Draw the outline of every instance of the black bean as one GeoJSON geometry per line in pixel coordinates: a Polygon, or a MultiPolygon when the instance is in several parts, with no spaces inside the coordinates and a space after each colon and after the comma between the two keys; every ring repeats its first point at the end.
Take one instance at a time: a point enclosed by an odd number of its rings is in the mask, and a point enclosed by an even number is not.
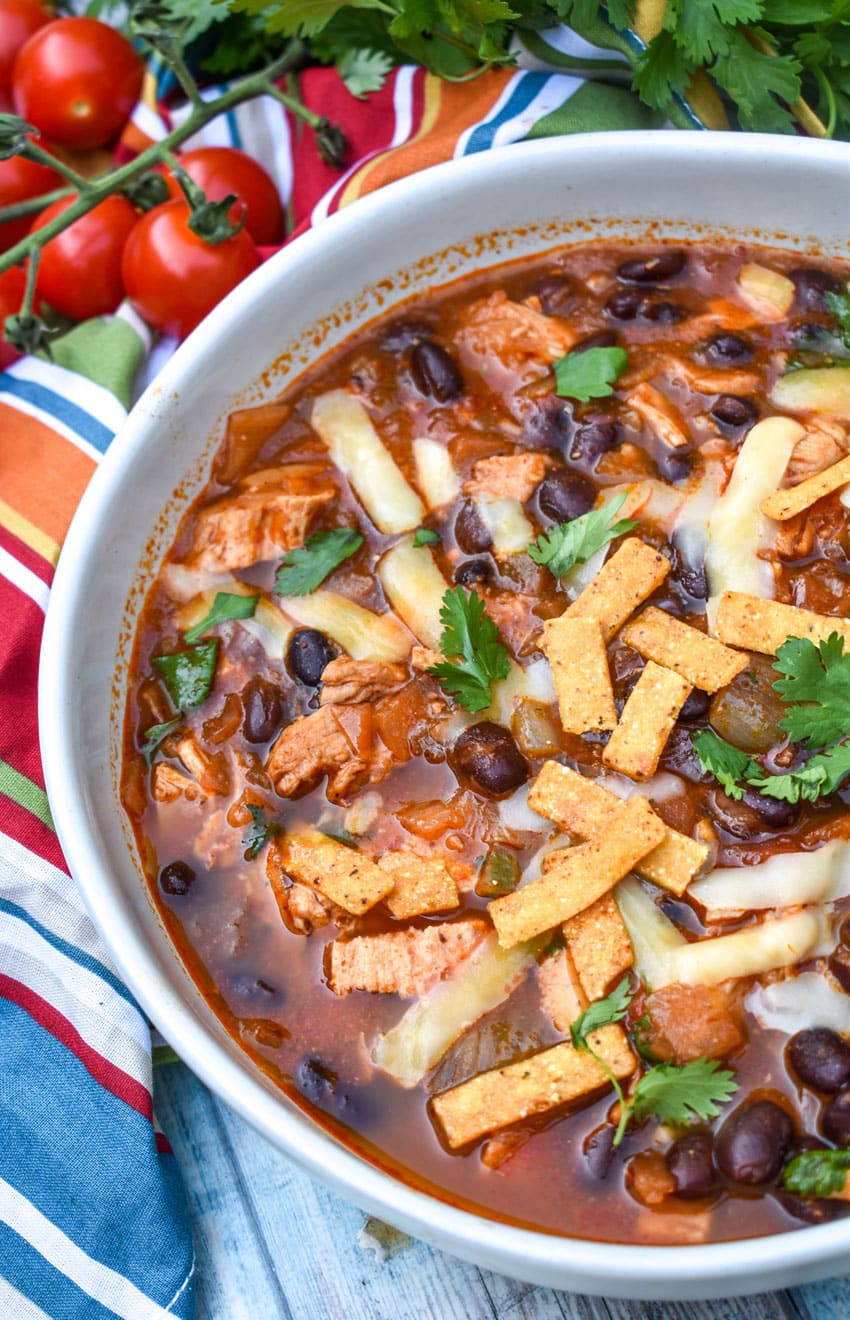
{"type": "Polygon", "coordinates": [[[486,552],[492,548],[492,538],[488,529],[471,501],[464,501],[457,513],[454,525],[454,537],[458,546],[464,553],[474,555],[486,552]]]}
{"type": "Polygon", "coordinates": [[[302,1060],[298,1066],[295,1079],[299,1091],[308,1099],[316,1103],[322,1103],[335,1093],[338,1083],[338,1074],[320,1059],[308,1057],[302,1060]]]}
{"type": "Polygon", "coordinates": [[[716,1160],[719,1168],[730,1180],[752,1186],[763,1185],[773,1180],[781,1169],[786,1152],[794,1139],[795,1131],[793,1121],[785,1109],[770,1100],[759,1100],[739,1107],[724,1122],[716,1138],[716,1160]]]}
{"type": "Polygon", "coordinates": [[[382,336],[382,347],[387,351],[395,353],[405,351],[422,340],[430,338],[434,331],[433,326],[423,321],[413,320],[404,320],[391,323],[382,336]]]}
{"type": "Polygon", "coordinates": [[[524,446],[532,448],[544,447],[565,450],[573,430],[572,418],[567,408],[562,405],[548,402],[545,406],[537,409],[528,419],[522,439],[524,446]]]}
{"type": "Polygon", "coordinates": [[[767,829],[777,831],[789,828],[796,822],[801,813],[801,805],[762,795],[757,790],[748,788],[744,792],[743,801],[756,812],[760,820],[767,829]]]}
{"type": "Polygon", "coordinates": [[[850,1082],[850,1048],[838,1033],[828,1028],[822,1027],[799,1031],[788,1041],[787,1058],[790,1065],[804,1085],[826,1093],[838,1092],[850,1082]]]}
{"type": "Polygon", "coordinates": [[[590,349],[615,347],[620,343],[616,332],[601,330],[588,335],[579,340],[573,347],[572,352],[582,352],[590,349]]]}
{"type": "Polygon", "coordinates": [[[674,561],[673,580],[685,595],[696,601],[705,601],[708,597],[708,588],[707,577],[704,563],[690,563],[677,548],[674,561]]]}
{"type": "Polygon", "coordinates": [[[575,287],[573,281],[566,274],[559,272],[553,272],[545,277],[537,287],[537,293],[543,313],[548,316],[563,316],[568,310],[575,293],[575,287]]]}
{"type": "Polygon", "coordinates": [[[850,1089],[845,1089],[838,1094],[827,1106],[822,1115],[821,1125],[825,1136],[838,1147],[845,1148],[850,1147],[850,1089]]]}
{"type": "Polygon", "coordinates": [[[619,437],[619,430],[616,423],[608,418],[597,418],[584,423],[576,429],[569,446],[568,457],[573,461],[582,463],[593,469],[602,454],[616,448],[619,437]]]}
{"type": "Polygon", "coordinates": [[[320,682],[323,671],[334,655],[333,647],[325,634],[318,630],[309,628],[295,630],[288,644],[286,660],[289,671],[296,680],[308,686],[316,687],[320,682]]]}
{"type": "Polygon", "coordinates": [[[665,448],[656,459],[656,465],[662,478],[672,484],[686,479],[692,472],[692,457],[687,453],[665,448]]]}
{"type": "Polygon", "coordinates": [[[508,729],[492,721],[483,721],[465,729],[455,742],[452,759],[459,775],[468,780],[489,796],[502,797],[512,792],[527,780],[529,773],[528,765],[508,729]]]}
{"type": "Polygon", "coordinates": [[[464,391],[464,382],[458,367],[445,349],[433,341],[426,339],[416,343],[411,353],[410,363],[411,371],[414,382],[421,393],[442,403],[448,402],[461,396],[464,391]]]}
{"type": "Polygon", "coordinates": [[[640,305],[640,315],[652,322],[662,324],[675,324],[682,320],[686,314],[685,309],[678,304],[668,301],[662,301],[654,302],[645,298],[640,305]]]}
{"type": "Polygon", "coordinates": [[[466,560],[459,564],[454,571],[453,579],[456,584],[468,587],[489,583],[493,576],[493,567],[490,560],[479,558],[466,560]]]}
{"type": "Polygon", "coordinates": [[[686,266],[686,253],[677,249],[666,249],[660,253],[644,259],[634,259],[623,262],[618,268],[617,277],[621,282],[629,284],[652,285],[663,283],[678,276],[686,266]]]}
{"type": "Polygon", "coordinates": [[[595,1129],[586,1136],[582,1145],[582,1151],[590,1173],[595,1178],[601,1180],[606,1178],[611,1166],[615,1152],[613,1141],[617,1129],[611,1124],[606,1123],[595,1129]]]}
{"type": "Polygon", "coordinates": [[[834,1221],[850,1213],[850,1204],[840,1200],[820,1200],[802,1197],[783,1189],[777,1189],[774,1195],[788,1214],[808,1224],[819,1224],[834,1221]]]}
{"type": "Polygon", "coordinates": [[[676,725],[669,736],[662,755],[663,768],[686,779],[690,782],[699,783],[704,776],[689,730],[676,725]]]}
{"type": "Polygon", "coordinates": [[[196,877],[195,872],[189,865],[181,860],[176,860],[163,867],[159,876],[159,883],[163,892],[171,896],[183,896],[188,893],[196,877]]]}
{"type": "Polygon", "coordinates": [[[622,321],[634,320],[639,314],[644,299],[644,295],[639,288],[622,288],[614,291],[607,300],[604,306],[605,312],[614,319],[622,321]]]}
{"type": "Polygon", "coordinates": [[[758,415],[758,408],[749,398],[725,394],[718,397],[711,410],[711,416],[720,424],[735,428],[751,425],[758,415]]]}
{"type": "Polygon", "coordinates": [[[800,309],[822,311],[827,309],[825,294],[829,292],[837,294],[843,292],[843,283],[839,278],[828,272],[815,268],[800,268],[790,272],[789,277],[795,285],[796,291],[795,303],[800,309]]]}
{"type": "Polygon", "coordinates": [[[704,719],[707,715],[710,707],[711,699],[709,694],[694,687],[686,700],[679,714],[679,720],[684,723],[692,723],[704,719]]]}
{"type": "Polygon", "coordinates": [[[259,676],[253,676],[242,691],[241,698],[244,712],[243,733],[246,740],[251,743],[264,743],[269,741],[279,728],[282,718],[282,705],[280,691],[274,684],[259,676]]]}
{"type": "Polygon", "coordinates": [[[577,472],[564,468],[550,473],[542,480],[537,488],[537,501],[541,514],[558,522],[570,521],[583,515],[594,507],[596,496],[596,489],[592,482],[577,472]]]}
{"type": "Polygon", "coordinates": [[[713,1164],[712,1135],[707,1129],[695,1129],[685,1133],[675,1141],[666,1154],[665,1159],[670,1172],[676,1180],[676,1195],[686,1198],[698,1198],[710,1194],[715,1187],[717,1180],[713,1164]]]}
{"type": "Polygon", "coordinates": [[[706,358],[718,365],[725,366],[732,364],[738,365],[750,362],[754,351],[749,341],[742,336],[729,332],[725,332],[714,336],[705,344],[704,351],[706,358]]]}
{"type": "Polygon", "coordinates": [[[845,947],[840,947],[834,951],[829,960],[829,970],[844,991],[850,995],[850,950],[845,947]]]}

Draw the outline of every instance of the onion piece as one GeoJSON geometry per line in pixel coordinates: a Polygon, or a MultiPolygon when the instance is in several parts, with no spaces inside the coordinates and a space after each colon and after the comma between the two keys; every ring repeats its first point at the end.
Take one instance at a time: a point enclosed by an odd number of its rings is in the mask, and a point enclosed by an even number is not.
{"type": "Polygon", "coordinates": [[[817,1027],[827,1027],[846,1034],[850,1025],[850,997],[822,975],[815,972],[805,972],[798,976],[764,986],[757,985],[743,1001],[746,1008],[764,1028],[776,1030],[792,1035],[799,1031],[817,1027]]]}
{"type": "Polygon", "coordinates": [[[398,661],[406,659],[411,649],[411,636],[393,613],[377,614],[334,592],[320,590],[302,597],[280,597],[280,605],[286,616],[302,626],[316,628],[326,633],[355,660],[398,661]]]}

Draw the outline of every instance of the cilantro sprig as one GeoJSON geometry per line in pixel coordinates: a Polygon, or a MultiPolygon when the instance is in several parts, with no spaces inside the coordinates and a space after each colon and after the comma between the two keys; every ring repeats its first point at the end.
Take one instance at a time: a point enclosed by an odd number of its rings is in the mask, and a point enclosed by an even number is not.
{"type": "Polygon", "coordinates": [[[614,385],[628,365],[628,353],[626,349],[615,347],[597,347],[583,350],[574,349],[553,363],[556,382],[556,394],[560,397],[574,398],[580,402],[587,402],[593,399],[608,397],[612,394],[614,385]]]}
{"type": "Polygon", "coordinates": [[[717,778],[727,795],[736,800],[742,800],[745,791],[744,784],[755,789],[763,796],[795,804],[802,800],[812,802],[837,790],[850,771],[850,742],[846,742],[812,756],[798,768],[783,774],[770,774],[756,760],[708,730],[692,734],[692,743],[697,753],[701,769],[717,778]]]}
{"type": "Polygon", "coordinates": [[[246,860],[252,860],[256,858],[262,849],[271,839],[280,835],[282,831],[282,825],[278,822],[266,820],[265,811],[263,807],[253,803],[247,803],[247,808],[252,818],[252,823],[249,827],[243,839],[246,860]]]}
{"type": "Polygon", "coordinates": [[[492,702],[491,682],[508,677],[511,661],[495,625],[484,612],[484,602],[473,589],[466,594],[461,586],[444,592],[440,615],[443,626],[439,647],[446,659],[430,667],[427,671],[439,680],[443,688],[467,710],[474,713],[487,708],[492,702]]]}
{"type": "Polygon", "coordinates": [[[315,591],[330,573],[358,550],[363,543],[364,537],[353,528],[335,528],[316,533],[302,546],[288,552],[277,571],[275,579],[275,591],[281,596],[302,596],[315,591]]]}
{"type": "Polygon", "coordinates": [[[692,734],[692,743],[697,754],[702,771],[715,777],[729,797],[735,800],[742,800],[745,791],[740,781],[749,781],[749,774],[761,772],[761,768],[749,755],[720,737],[711,730],[706,729],[692,734]]]}
{"type": "Polygon", "coordinates": [[[783,1173],[783,1181],[786,1189],[803,1197],[828,1197],[843,1190],[847,1173],[850,1168],[850,1150],[839,1150],[825,1149],[803,1152],[790,1161],[783,1173]]]}
{"type": "Polygon", "coordinates": [[[438,534],[432,530],[427,528],[422,527],[416,530],[413,539],[413,545],[415,549],[427,545],[440,543],[440,538],[438,534]]]}
{"type": "Polygon", "coordinates": [[[207,615],[195,625],[184,633],[184,641],[190,644],[197,642],[208,631],[224,622],[253,617],[259,597],[225,592],[218,592],[207,615]]]}
{"type": "Polygon", "coordinates": [[[215,672],[219,644],[216,638],[200,645],[191,646],[186,650],[153,658],[153,663],[159,671],[174,706],[181,712],[197,707],[204,701],[210,690],[215,672]]]}
{"type": "Polygon", "coordinates": [[[143,739],[141,750],[146,762],[150,764],[158,749],[171,732],[180,724],[182,715],[178,714],[170,720],[158,723],[148,728],[143,739]]]}
{"type": "Polygon", "coordinates": [[[639,524],[633,519],[613,520],[626,501],[627,493],[623,492],[604,505],[572,520],[553,526],[528,547],[528,554],[537,563],[548,568],[554,576],[560,578],[577,565],[585,563],[603,546],[634,529],[639,524]]]}
{"type": "Polygon", "coordinates": [[[624,978],[608,996],[589,1005],[570,1028],[573,1048],[589,1053],[603,1069],[614,1087],[620,1106],[620,1115],[613,1141],[615,1147],[621,1144],[631,1117],[641,1119],[653,1116],[664,1122],[680,1125],[709,1120],[717,1116],[720,1106],[731,1098],[739,1088],[733,1073],[712,1060],[699,1058],[682,1065],[659,1063],[647,1068],[627,1098],[620,1083],[603,1059],[593,1049],[589,1041],[590,1035],[605,1026],[621,1021],[627,1016],[633,996],[629,990],[628,978],[624,978]]]}

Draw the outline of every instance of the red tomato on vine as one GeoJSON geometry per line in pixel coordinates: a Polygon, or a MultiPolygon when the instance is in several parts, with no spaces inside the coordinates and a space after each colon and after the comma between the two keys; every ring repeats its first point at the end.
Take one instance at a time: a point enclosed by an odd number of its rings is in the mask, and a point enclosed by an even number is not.
{"type": "MultiPolygon", "coordinates": [[[[245,208],[245,228],[258,245],[274,245],[282,239],[284,218],[283,209],[275,183],[263,167],[249,155],[235,148],[225,147],[205,147],[183,153],[179,158],[180,163],[210,201],[221,201],[233,193],[245,208]]],[[[183,199],[183,194],[174,176],[167,174],[167,183],[172,197],[183,199]]],[[[235,204],[229,216],[235,223],[241,217],[242,207],[235,204]]]]}
{"type": "Polygon", "coordinates": [[[11,109],[11,83],[13,66],[19,50],[36,31],[53,20],[53,16],[36,0],[0,0],[0,110],[11,109]]]}
{"type": "MultiPolygon", "coordinates": [[[[41,298],[58,312],[75,320],[81,320],[115,311],[125,294],[121,272],[124,247],[138,222],[137,212],[126,198],[116,194],[106,198],[90,211],[48,242],[42,250],[35,288],[41,298]]],[[[31,229],[41,228],[70,205],[74,197],[55,202],[38,216],[31,229]]]]}
{"type": "Polygon", "coordinates": [[[19,51],[13,68],[12,93],[16,112],[49,139],[74,149],[88,149],[106,144],[116,138],[124,126],[138,98],[143,78],[143,62],[128,41],[115,29],[90,17],[76,16],[56,20],[39,29],[19,51]]]}
{"type": "Polygon", "coordinates": [[[255,243],[245,229],[215,244],[206,242],[189,228],[190,209],[187,203],[174,199],[154,208],[139,220],[126,243],[122,268],[126,294],[142,317],[154,328],[182,339],[208,314],[217,303],[258,265],[255,243]]]}

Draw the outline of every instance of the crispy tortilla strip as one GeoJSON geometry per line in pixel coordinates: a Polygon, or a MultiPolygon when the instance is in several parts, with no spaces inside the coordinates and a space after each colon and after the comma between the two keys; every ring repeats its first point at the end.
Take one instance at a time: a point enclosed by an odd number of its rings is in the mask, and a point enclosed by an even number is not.
{"type": "Polygon", "coordinates": [[[459,896],[456,883],[442,858],[422,858],[407,850],[399,850],[386,853],[378,860],[378,866],[394,880],[394,887],[387,899],[387,906],[394,917],[404,919],[424,914],[452,909],[459,905],[459,896]]]}
{"type": "Polygon", "coordinates": [[[649,606],[638,617],[627,624],[622,634],[622,639],[648,661],[654,661],[679,675],[694,687],[712,694],[728,684],[747,666],[747,656],[735,651],[662,610],[649,606]]]}
{"type": "Polygon", "coordinates": [[[487,936],[490,928],[484,919],[474,918],[403,930],[363,935],[344,940],[336,939],[328,946],[327,965],[328,987],[341,998],[356,990],[377,993],[393,993],[403,998],[413,998],[426,993],[432,985],[450,974],[487,936]]]}
{"type": "MultiPolygon", "coordinates": [[[[616,810],[621,800],[604,788],[556,761],[545,761],[528,794],[528,804],[533,810],[556,823],[569,834],[581,839],[592,839],[602,836],[609,830],[616,810]]],[[[682,894],[707,859],[708,847],[666,826],[664,840],[635,866],[637,873],[678,896],[682,894]]]]}
{"type": "Polygon", "coordinates": [[[381,869],[372,861],[355,850],[316,831],[302,831],[287,835],[281,846],[281,859],[283,867],[293,879],[318,891],[351,914],[359,915],[371,908],[392,891],[395,882],[392,875],[381,869]]]}
{"type": "Polygon", "coordinates": [[[825,615],[790,605],[738,592],[728,591],[721,596],[716,614],[715,633],[721,641],[748,650],[773,655],[789,637],[810,638],[815,644],[827,640],[834,631],[844,638],[846,645],[850,646],[850,621],[840,617],[825,615]]]}
{"type": "Polygon", "coordinates": [[[649,779],[653,774],[681,709],[693,686],[677,673],[650,660],[646,665],[621,714],[620,720],[604,750],[602,758],[604,764],[638,781],[649,779]]]}
{"type": "Polygon", "coordinates": [[[618,805],[610,826],[599,839],[566,851],[547,874],[510,894],[492,901],[487,908],[503,947],[510,947],[566,921],[588,907],[609,890],[643,857],[662,841],[666,829],[644,799],[637,797],[618,805]]]}
{"type": "Polygon", "coordinates": [[[778,521],[784,521],[794,517],[828,494],[850,483],[850,455],[792,487],[776,491],[761,501],[760,508],[763,514],[778,521]]]}
{"type": "Polygon", "coordinates": [[[665,581],[671,569],[669,559],[637,538],[629,538],[603,566],[591,583],[567,609],[566,615],[571,618],[591,619],[600,625],[605,642],[609,642],[635,610],[665,581]]]}
{"type": "MultiPolygon", "coordinates": [[[[487,1134],[529,1117],[593,1095],[611,1082],[603,1069],[588,1053],[576,1051],[570,1042],[564,1042],[518,1062],[482,1074],[435,1097],[431,1102],[433,1113],[451,1149],[463,1146],[487,1134]]],[[[637,1064],[622,1028],[613,1023],[588,1036],[589,1045],[619,1080],[630,1076],[637,1064]]]]}
{"type": "Polygon", "coordinates": [[[634,953],[629,936],[613,894],[608,893],[563,925],[563,931],[575,971],[583,992],[590,1002],[603,997],[634,963],[634,953]]]}
{"type": "Polygon", "coordinates": [[[544,623],[542,648],[549,662],[558,699],[561,722],[565,731],[580,734],[590,730],[613,730],[618,722],[605,645],[600,625],[591,619],[562,616],[544,623]]]}

